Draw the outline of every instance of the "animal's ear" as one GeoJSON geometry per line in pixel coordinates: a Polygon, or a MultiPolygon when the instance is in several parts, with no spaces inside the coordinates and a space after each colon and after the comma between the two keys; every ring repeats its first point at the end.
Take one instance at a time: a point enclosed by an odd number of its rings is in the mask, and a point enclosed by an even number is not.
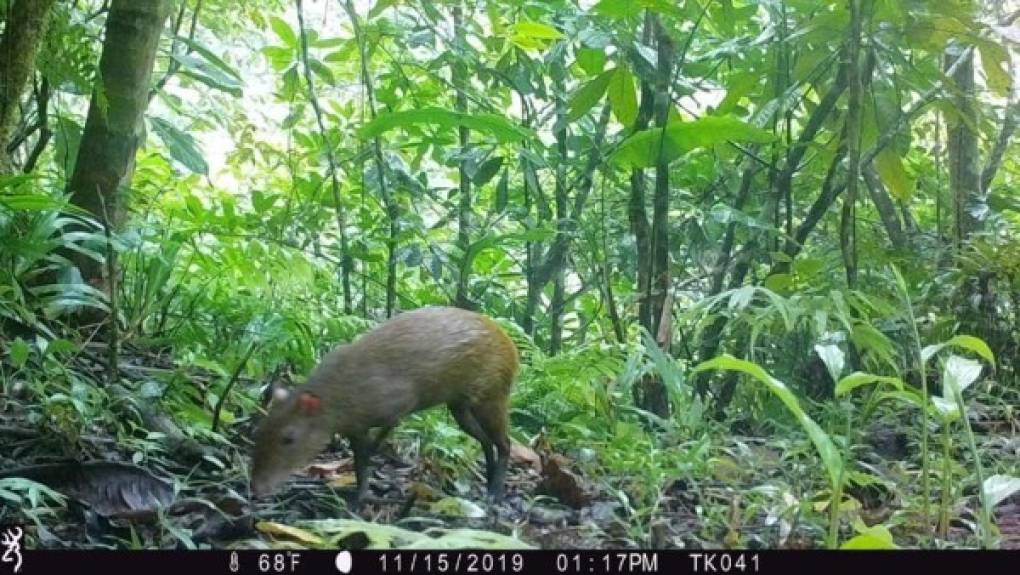
{"type": "Polygon", "coordinates": [[[278,402],[282,402],[286,400],[289,396],[289,392],[286,388],[279,386],[274,386],[272,394],[273,401],[278,402]]]}
{"type": "Polygon", "coordinates": [[[322,401],[320,397],[309,392],[302,392],[298,399],[298,405],[301,412],[306,415],[315,415],[321,412],[322,406],[322,401]]]}

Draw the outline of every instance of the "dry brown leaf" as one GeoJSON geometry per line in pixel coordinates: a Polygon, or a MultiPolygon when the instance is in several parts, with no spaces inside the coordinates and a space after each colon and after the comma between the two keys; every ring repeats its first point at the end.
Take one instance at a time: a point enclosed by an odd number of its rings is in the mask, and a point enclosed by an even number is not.
{"type": "Polygon", "coordinates": [[[534,450],[529,447],[512,440],[510,455],[510,459],[515,463],[529,467],[538,473],[542,473],[542,463],[540,455],[534,450]]]}
{"type": "Polygon", "coordinates": [[[567,469],[570,463],[568,458],[554,454],[544,459],[543,477],[538,487],[539,492],[553,496],[568,506],[579,509],[585,507],[591,503],[592,495],[580,475],[567,469]]]}
{"type": "Polygon", "coordinates": [[[313,463],[306,467],[304,473],[310,477],[323,478],[334,476],[344,471],[349,471],[353,469],[353,461],[349,458],[327,462],[319,462],[313,463]]]}
{"type": "Polygon", "coordinates": [[[337,474],[328,481],[327,485],[334,488],[344,488],[353,486],[357,483],[355,474],[352,472],[344,472],[346,473],[337,474]]]}

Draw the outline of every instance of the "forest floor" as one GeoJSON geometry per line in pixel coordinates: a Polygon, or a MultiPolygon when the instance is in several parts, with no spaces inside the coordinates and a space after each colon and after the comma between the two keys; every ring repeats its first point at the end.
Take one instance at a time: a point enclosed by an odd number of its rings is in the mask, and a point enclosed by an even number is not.
{"type": "MultiPolygon", "coordinates": [[[[0,400],[0,434],[6,447],[0,453],[0,501],[0,522],[24,522],[39,548],[383,547],[413,544],[422,537],[448,537],[444,544],[491,547],[527,545],[543,548],[821,548],[824,537],[824,499],[800,500],[793,493],[811,493],[803,477],[806,468],[790,464],[787,444],[774,438],[719,433],[709,438],[715,454],[707,477],[677,475],[643,487],[657,494],[653,505],[638,508],[628,499],[643,488],[630,481],[628,490],[607,488],[626,483],[625,478],[600,476],[546,444],[529,447],[514,443],[505,501],[494,506],[484,503],[481,465],[460,465],[420,455],[421,447],[398,431],[374,458],[370,494],[356,514],[347,505],[353,490],[353,462],[345,441],[337,441],[271,498],[251,500],[246,480],[254,419],[239,421],[221,435],[189,431],[174,441],[174,432],[143,432],[135,423],[115,429],[100,422],[72,430],[62,411],[32,412],[15,396],[0,400]],[[29,478],[57,491],[52,493],[11,478],[29,478]]],[[[905,463],[910,439],[893,424],[875,428],[861,463],[876,480],[847,489],[857,507],[847,511],[868,525],[890,524],[897,541],[923,541],[914,504],[903,501],[916,482],[916,470],[905,463]]],[[[987,408],[974,426],[985,451],[995,451],[1005,458],[1020,455],[1015,415],[987,408]]],[[[166,356],[141,354],[125,359],[120,384],[136,391],[168,365],[166,356]]],[[[1001,548],[1020,549],[1020,497],[1015,495],[995,508],[1001,548]]],[[[959,504],[952,509],[953,517],[944,547],[974,546],[978,507],[959,504]]],[[[95,357],[91,366],[78,372],[101,378],[95,357]]],[[[850,525],[844,525],[844,538],[854,535],[850,525]]]]}

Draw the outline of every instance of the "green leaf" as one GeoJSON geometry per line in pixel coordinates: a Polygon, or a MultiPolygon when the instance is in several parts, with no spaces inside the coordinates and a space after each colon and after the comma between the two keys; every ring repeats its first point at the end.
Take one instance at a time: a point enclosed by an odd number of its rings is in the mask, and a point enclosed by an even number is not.
{"type": "Polygon", "coordinates": [[[949,422],[954,421],[958,418],[960,414],[958,405],[954,399],[947,399],[943,397],[933,396],[929,399],[931,399],[932,404],[938,414],[939,414],[943,421],[949,422]]]}
{"type": "Polygon", "coordinates": [[[498,213],[502,213],[507,207],[509,200],[509,170],[503,170],[503,171],[498,184],[494,200],[495,202],[495,211],[498,213]]]}
{"type": "Polygon", "coordinates": [[[843,465],[842,457],[830,438],[802,408],[794,395],[783,382],[773,377],[757,364],[725,354],[695,366],[694,373],[709,370],[725,370],[738,371],[751,376],[765,385],[787,408],[796,418],[811,440],[819,454],[828,474],[831,488],[835,488],[841,480],[843,465]]]}
{"type": "Polygon", "coordinates": [[[955,396],[956,391],[962,392],[979,378],[982,370],[982,366],[980,362],[955,355],[951,355],[944,366],[943,375],[943,397],[951,401],[955,396]]]}
{"type": "Polygon", "coordinates": [[[502,166],[504,160],[503,156],[495,156],[482,163],[478,168],[473,178],[473,183],[479,187],[483,186],[489,182],[498,173],[502,166]]]}
{"type": "Polygon", "coordinates": [[[332,86],[336,84],[335,78],[331,70],[319,60],[313,58],[309,58],[309,68],[328,85],[332,86]]]}
{"type": "Polygon", "coordinates": [[[773,134],[731,117],[708,116],[689,122],[673,122],[664,129],[655,128],[635,133],[620,144],[612,159],[616,162],[633,167],[654,167],[659,160],[671,162],[687,152],[698,148],[709,147],[729,141],[743,141],[757,143],[767,143],[774,140],[773,134]]]}
{"type": "Polygon", "coordinates": [[[185,37],[177,36],[176,40],[188,46],[194,51],[201,55],[206,61],[217,68],[224,73],[232,77],[239,82],[244,80],[238,71],[224,61],[208,48],[198,41],[185,37]]]}
{"type": "Polygon", "coordinates": [[[1004,46],[995,42],[986,41],[978,43],[978,47],[981,57],[982,66],[985,72],[987,84],[998,97],[1007,97],[1012,83],[1009,71],[1009,54],[1004,46]]]}
{"type": "Polygon", "coordinates": [[[585,48],[581,48],[577,50],[576,60],[578,65],[589,75],[595,75],[602,72],[605,64],[606,59],[605,52],[599,49],[585,48]]]}
{"type": "Polygon", "coordinates": [[[839,382],[845,363],[845,357],[843,352],[836,344],[826,344],[828,345],[815,344],[814,349],[825,365],[833,382],[839,382]]]}
{"type": "Polygon", "coordinates": [[[839,380],[835,390],[836,397],[841,396],[861,386],[877,383],[884,383],[892,385],[899,391],[904,390],[904,384],[899,378],[886,376],[882,376],[860,372],[855,372],[839,380]]]}
{"type": "Polygon", "coordinates": [[[241,85],[238,80],[204,61],[186,54],[173,54],[172,58],[183,67],[181,73],[211,87],[231,94],[238,98],[242,95],[241,85]]]}
{"type": "Polygon", "coordinates": [[[30,354],[30,346],[20,337],[18,337],[10,343],[9,350],[12,365],[16,368],[20,368],[24,366],[30,354]]]}
{"type": "Polygon", "coordinates": [[[359,136],[364,139],[370,139],[392,129],[415,127],[422,125],[431,125],[441,128],[450,129],[462,126],[491,135],[501,142],[519,141],[525,139],[530,139],[535,136],[532,131],[514,124],[501,115],[485,113],[471,114],[464,114],[437,107],[429,107],[418,109],[381,114],[374,120],[363,126],[359,131],[359,136]]]}
{"type": "Polygon", "coordinates": [[[644,10],[657,13],[681,15],[679,8],[680,3],[673,0],[601,0],[591,10],[596,13],[614,19],[631,19],[639,17],[644,10]]]}
{"type": "Polygon", "coordinates": [[[946,347],[958,347],[975,353],[987,361],[994,366],[995,362],[994,354],[985,342],[979,338],[967,335],[958,335],[943,343],[926,346],[922,351],[922,360],[926,362],[930,360],[933,356],[946,347]]]}
{"type": "Polygon", "coordinates": [[[860,533],[842,544],[839,548],[847,550],[887,550],[898,549],[898,547],[894,542],[892,535],[889,529],[883,525],[876,525],[871,527],[866,528],[860,533]]]}
{"type": "Polygon", "coordinates": [[[600,100],[607,90],[608,86],[614,75],[616,69],[612,69],[602,73],[592,80],[588,82],[576,91],[570,100],[566,117],[567,122],[575,121],[586,113],[600,100]]]}
{"type": "Polygon", "coordinates": [[[291,26],[287,22],[276,16],[271,16],[269,19],[270,25],[273,30],[280,39],[287,45],[293,48],[297,48],[300,43],[297,35],[291,26]]]}
{"type": "Polygon", "coordinates": [[[731,311],[741,311],[747,308],[753,298],[755,290],[754,286],[749,285],[732,290],[728,304],[728,309],[731,311]]]}
{"type": "Polygon", "coordinates": [[[914,188],[914,184],[904,168],[901,157],[892,149],[887,147],[875,158],[875,168],[883,182],[893,196],[900,201],[907,202],[911,199],[914,188]]]}
{"type": "Polygon", "coordinates": [[[180,130],[165,120],[158,118],[150,118],[150,122],[156,133],[166,146],[171,156],[193,172],[204,175],[208,173],[208,166],[192,136],[180,130]]]}
{"type": "Polygon", "coordinates": [[[1014,493],[1020,490],[1020,478],[1000,474],[989,477],[984,481],[983,488],[990,508],[995,506],[1009,497],[1014,493]]]}
{"type": "Polygon", "coordinates": [[[543,40],[554,40],[564,38],[563,34],[554,28],[550,26],[536,22],[526,21],[521,21],[512,25],[513,35],[527,38],[543,40]]]}
{"type": "Polygon", "coordinates": [[[486,516],[486,511],[476,504],[468,500],[457,497],[446,497],[431,504],[429,510],[430,512],[435,514],[463,518],[482,518],[486,516]]]}
{"type": "Polygon", "coordinates": [[[608,98],[613,112],[620,123],[626,127],[632,126],[638,115],[638,101],[633,78],[629,70],[624,66],[619,66],[613,76],[607,87],[608,98]]]}

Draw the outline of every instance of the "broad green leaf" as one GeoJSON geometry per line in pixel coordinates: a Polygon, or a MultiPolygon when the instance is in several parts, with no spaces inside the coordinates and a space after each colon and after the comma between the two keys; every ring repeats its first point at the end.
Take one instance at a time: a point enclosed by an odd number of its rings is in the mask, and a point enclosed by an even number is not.
{"type": "Polygon", "coordinates": [[[619,122],[625,127],[631,127],[638,116],[638,101],[633,78],[629,70],[624,66],[618,66],[609,83],[607,90],[608,98],[614,114],[619,122]]]}
{"type": "Polygon", "coordinates": [[[887,147],[875,158],[875,168],[883,182],[893,196],[900,201],[907,202],[911,199],[914,188],[913,183],[903,166],[902,160],[892,148],[887,147]]]}
{"type": "Polygon", "coordinates": [[[979,378],[982,370],[982,366],[979,362],[952,354],[946,362],[943,373],[943,396],[948,400],[952,400],[955,396],[956,391],[962,392],[979,378]]]}
{"type": "Polygon", "coordinates": [[[680,15],[679,3],[672,0],[601,0],[591,10],[596,13],[614,19],[631,19],[639,17],[646,10],[656,13],[680,15]]]}
{"type": "Polygon", "coordinates": [[[993,42],[985,41],[978,44],[983,69],[984,69],[988,85],[998,97],[1007,97],[1012,83],[1009,71],[1009,54],[1004,45],[993,42]]]}
{"type": "Polygon", "coordinates": [[[478,168],[473,178],[473,183],[479,187],[483,186],[489,182],[498,173],[502,166],[504,160],[503,156],[494,156],[482,163],[478,168]]]}
{"type": "Polygon", "coordinates": [[[989,507],[994,507],[1017,491],[1020,491],[1020,478],[1000,474],[991,476],[984,481],[983,487],[989,507]]]}
{"type": "Polygon", "coordinates": [[[332,86],[336,84],[336,81],[332,72],[327,66],[317,59],[310,58],[308,63],[311,70],[328,85],[332,86]]]}
{"type": "Polygon", "coordinates": [[[566,118],[568,122],[576,121],[591,109],[602,97],[605,93],[615,73],[615,68],[604,72],[578,89],[572,97],[568,105],[568,111],[566,118]]]}
{"type": "Polygon", "coordinates": [[[825,344],[827,345],[815,344],[814,349],[825,365],[833,382],[839,382],[841,374],[844,368],[845,360],[844,352],[836,344],[825,344]]]}
{"type": "Polygon", "coordinates": [[[946,347],[958,347],[975,353],[987,361],[994,366],[995,362],[994,354],[985,342],[979,338],[968,335],[958,335],[943,343],[930,345],[923,348],[921,356],[923,361],[927,362],[936,354],[946,347]]]}
{"type": "Polygon", "coordinates": [[[875,383],[884,383],[892,385],[898,390],[902,391],[904,387],[903,381],[896,377],[882,376],[860,372],[855,372],[839,380],[835,390],[835,396],[841,396],[859,387],[875,383]]]}
{"type": "Polygon", "coordinates": [[[728,305],[728,309],[731,311],[740,311],[746,309],[752,300],[755,292],[755,287],[750,285],[732,290],[728,305]]]}
{"type": "Polygon", "coordinates": [[[200,174],[208,174],[208,166],[197,144],[191,135],[180,130],[165,120],[153,117],[150,121],[156,133],[166,146],[171,156],[193,172],[200,174]]]}
{"type": "Polygon", "coordinates": [[[270,26],[276,34],[284,43],[292,48],[297,48],[300,43],[297,35],[291,26],[287,22],[276,16],[272,16],[269,18],[270,26]]]}
{"type": "Polygon", "coordinates": [[[865,323],[857,323],[851,330],[850,337],[851,341],[862,350],[866,350],[872,352],[895,369],[896,365],[893,355],[895,350],[893,343],[887,336],[869,324],[865,323]]]}
{"type": "Polygon", "coordinates": [[[605,64],[606,58],[604,51],[590,48],[581,48],[577,50],[576,60],[578,65],[589,75],[595,75],[602,72],[605,64]]]}
{"type": "Polygon", "coordinates": [[[16,368],[21,368],[26,362],[30,353],[30,346],[21,337],[17,337],[14,341],[10,342],[9,349],[8,347],[12,365],[16,368]]]}
{"type": "Polygon", "coordinates": [[[960,414],[958,405],[955,400],[937,396],[931,396],[931,402],[936,411],[944,421],[954,421],[958,418],[960,414]]]}
{"type": "Polygon", "coordinates": [[[737,371],[750,375],[762,383],[779,399],[796,418],[811,440],[819,454],[828,474],[831,486],[835,488],[841,480],[843,465],[842,457],[829,437],[807,413],[803,411],[796,397],[783,382],[773,377],[757,364],[725,354],[695,366],[694,373],[710,370],[730,370],[737,371]]]}
{"type": "Polygon", "coordinates": [[[231,94],[238,98],[242,95],[241,84],[237,79],[210,65],[204,61],[187,54],[173,54],[172,58],[183,66],[181,73],[211,87],[231,94]]]}
{"type": "Polygon", "coordinates": [[[909,389],[904,389],[893,392],[886,392],[879,395],[879,400],[892,399],[899,400],[909,404],[914,407],[922,408],[923,404],[921,396],[919,392],[909,389]]]}
{"type": "Polygon", "coordinates": [[[847,541],[840,546],[841,549],[850,550],[885,550],[898,549],[898,547],[894,542],[892,535],[889,529],[883,525],[876,525],[865,529],[857,535],[847,541]]]}
{"type": "Polygon", "coordinates": [[[29,193],[31,194],[0,194],[0,207],[13,211],[39,211],[55,209],[61,206],[59,202],[51,197],[41,194],[29,193]]]}
{"type": "Polygon", "coordinates": [[[633,134],[621,143],[612,159],[620,164],[641,168],[653,167],[660,161],[671,162],[687,152],[698,148],[709,147],[729,141],[738,141],[758,143],[767,143],[774,140],[773,134],[731,117],[708,116],[689,122],[673,122],[664,128],[654,128],[633,134]]]}
{"type": "Polygon", "coordinates": [[[436,514],[464,518],[481,518],[486,516],[486,511],[476,504],[468,500],[457,497],[446,497],[431,504],[429,508],[430,512],[436,514]]]}
{"type": "Polygon", "coordinates": [[[358,133],[362,139],[370,139],[392,129],[415,127],[422,125],[431,125],[439,128],[450,129],[462,126],[491,135],[503,142],[516,141],[533,138],[535,133],[511,122],[501,115],[485,113],[465,114],[437,107],[429,107],[419,109],[380,114],[376,119],[363,126],[358,133]]]}
{"type": "Polygon", "coordinates": [[[544,24],[528,21],[523,21],[513,24],[510,28],[509,41],[523,50],[543,50],[553,41],[564,37],[559,31],[552,27],[544,24]]]}
{"type": "Polygon", "coordinates": [[[200,54],[204,59],[224,73],[232,77],[239,82],[244,81],[239,72],[215,54],[214,52],[198,41],[185,37],[177,36],[176,40],[188,46],[194,51],[200,54]]]}
{"type": "Polygon", "coordinates": [[[563,38],[563,34],[558,31],[554,27],[536,22],[525,21],[515,23],[512,27],[515,35],[524,36],[524,37],[545,40],[553,40],[563,38]]]}

